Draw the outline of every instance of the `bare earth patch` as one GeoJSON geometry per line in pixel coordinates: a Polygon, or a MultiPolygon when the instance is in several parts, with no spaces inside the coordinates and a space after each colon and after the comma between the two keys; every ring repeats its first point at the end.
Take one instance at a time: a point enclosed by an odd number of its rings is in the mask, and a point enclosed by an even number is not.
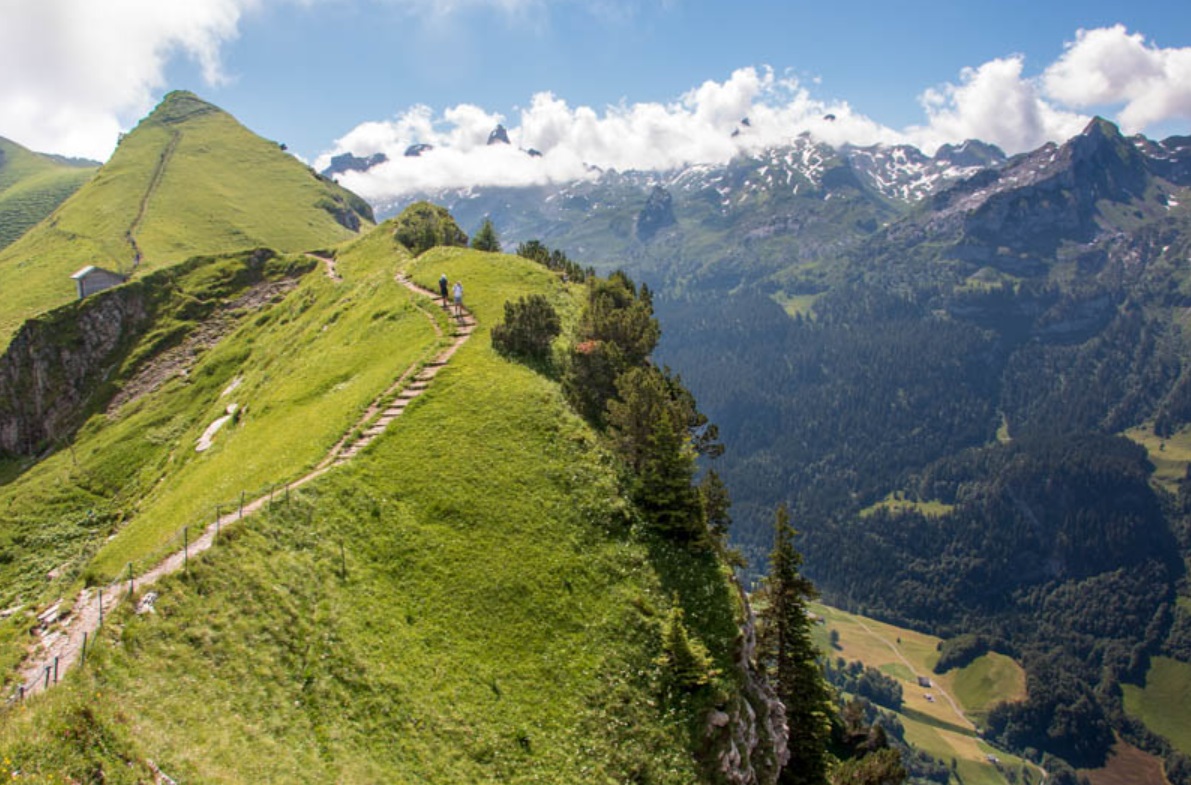
{"type": "Polygon", "coordinates": [[[233,329],[245,315],[258,311],[286,294],[298,285],[298,280],[288,279],[281,281],[261,283],[253,286],[242,296],[226,304],[192,330],[181,343],[150,358],[112,399],[105,413],[110,417],[115,416],[121,407],[154,391],[173,378],[187,376],[202,353],[214,346],[233,329]]]}

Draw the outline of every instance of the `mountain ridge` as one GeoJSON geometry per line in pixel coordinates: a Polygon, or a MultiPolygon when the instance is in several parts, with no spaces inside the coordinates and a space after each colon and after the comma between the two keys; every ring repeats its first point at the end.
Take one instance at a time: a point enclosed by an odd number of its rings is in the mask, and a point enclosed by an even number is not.
{"type": "Polygon", "coordinates": [[[319,177],[275,144],[252,134],[227,113],[187,92],[172,92],[122,140],[106,165],[48,220],[24,233],[16,242],[0,251],[0,276],[21,281],[0,309],[0,334],[5,345],[22,320],[75,297],[71,273],[94,264],[127,274],[145,272],[178,263],[193,255],[267,247],[293,251],[314,249],[355,235],[372,221],[371,210],[360,198],[319,177]]]}

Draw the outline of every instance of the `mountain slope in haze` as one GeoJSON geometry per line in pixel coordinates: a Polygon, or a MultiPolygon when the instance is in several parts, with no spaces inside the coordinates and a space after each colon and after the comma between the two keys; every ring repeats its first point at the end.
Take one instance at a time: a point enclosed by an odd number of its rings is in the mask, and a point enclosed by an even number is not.
{"type": "Polygon", "coordinates": [[[0,334],[5,344],[23,319],[76,297],[72,274],[86,265],[96,265],[132,276],[165,267],[200,253],[221,253],[263,246],[291,252],[324,247],[351,237],[372,223],[370,207],[356,196],[323,179],[272,142],[257,137],[224,112],[187,92],[169,93],[159,106],[122,140],[108,163],[50,219],[0,252],[0,274],[5,280],[6,299],[0,310],[0,334]]]}
{"type": "Polygon", "coordinates": [[[43,219],[93,176],[100,164],[33,153],[22,146],[0,137],[0,250],[12,243],[26,231],[43,219]]]}

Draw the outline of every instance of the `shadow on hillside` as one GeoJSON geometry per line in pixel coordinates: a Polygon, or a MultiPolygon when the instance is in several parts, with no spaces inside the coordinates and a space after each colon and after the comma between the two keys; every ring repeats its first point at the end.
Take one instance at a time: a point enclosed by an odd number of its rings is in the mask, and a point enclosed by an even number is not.
{"type": "Polygon", "coordinates": [[[668,598],[678,594],[688,628],[706,645],[715,658],[717,667],[727,673],[733,666],[733,648],[739,633],[736,615],[736,601],[731,585],[722,572],[720,562],[712,550],[692,547],[655,536],[647,540],[650,561],[659,576],[663,590],[668,598]]]}

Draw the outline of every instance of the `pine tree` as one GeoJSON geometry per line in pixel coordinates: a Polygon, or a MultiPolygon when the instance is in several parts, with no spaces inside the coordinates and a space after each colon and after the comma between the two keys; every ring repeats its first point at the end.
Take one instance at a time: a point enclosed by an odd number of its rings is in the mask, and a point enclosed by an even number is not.
{"type": "Polygon", "coordinates": [[[696,639],[692,639],[684,621],[684,614],[679,597],[675,594],[672,607],[663,629],[662,654],[658,662],[666,668],[666,677],[670,684],[678,689],[692,691],[707,684],[716,673],[712,666],[711,658],[705,646],[696,639]]]}
{"type": "Polygon", "coordinates": [[[472,248],[477,250],[493,252],[501,252],[501,245],[499,239],[493,224],[490,218],[485,218],[480,228],[473,237],[472,242],[472,248]]]}
{"type": "Polygon", "coordinates": [[[708,469],[699,485],[699,493],[708,530],[713,540],[722,547],[726,546],[728,533],[732,521],[729,511],[731,504],[731,499],[727,488],[716,471],[708,469]]]}
{"type": "Polygon", "coordinates": [[[790,523],[788,508],[783,504],[776,510],[774,529],[774,546],[770,556],[770,570],[761,590],[766,604],[762,616],[760,654],[775,683],[778,695],[785,705],[789,731],[790,760],[778,781],[784,785],[822,785],[827,781],[829,758],[827,747],[830,735],[831,695],[817,660],[817,651],[812,639],[808,604],[817,594],[811,581],[800,573],[802,558],[794,545],[795,531],[790,523]]]}
{"type": "Polygon", "coordinates": [[[656,530],[680,540],[695,541],[704,537],[705,528],[699,492],[692,482],[696,468],[696,456],[686,425],[686,417],[680,401],[674,399],[667,378],[653,366],[629,368],[616,379],[617,397],[608,401],[606,416],[609,435],[618,452],[632,473],[632,496],[649,516],[656,530]]]}

